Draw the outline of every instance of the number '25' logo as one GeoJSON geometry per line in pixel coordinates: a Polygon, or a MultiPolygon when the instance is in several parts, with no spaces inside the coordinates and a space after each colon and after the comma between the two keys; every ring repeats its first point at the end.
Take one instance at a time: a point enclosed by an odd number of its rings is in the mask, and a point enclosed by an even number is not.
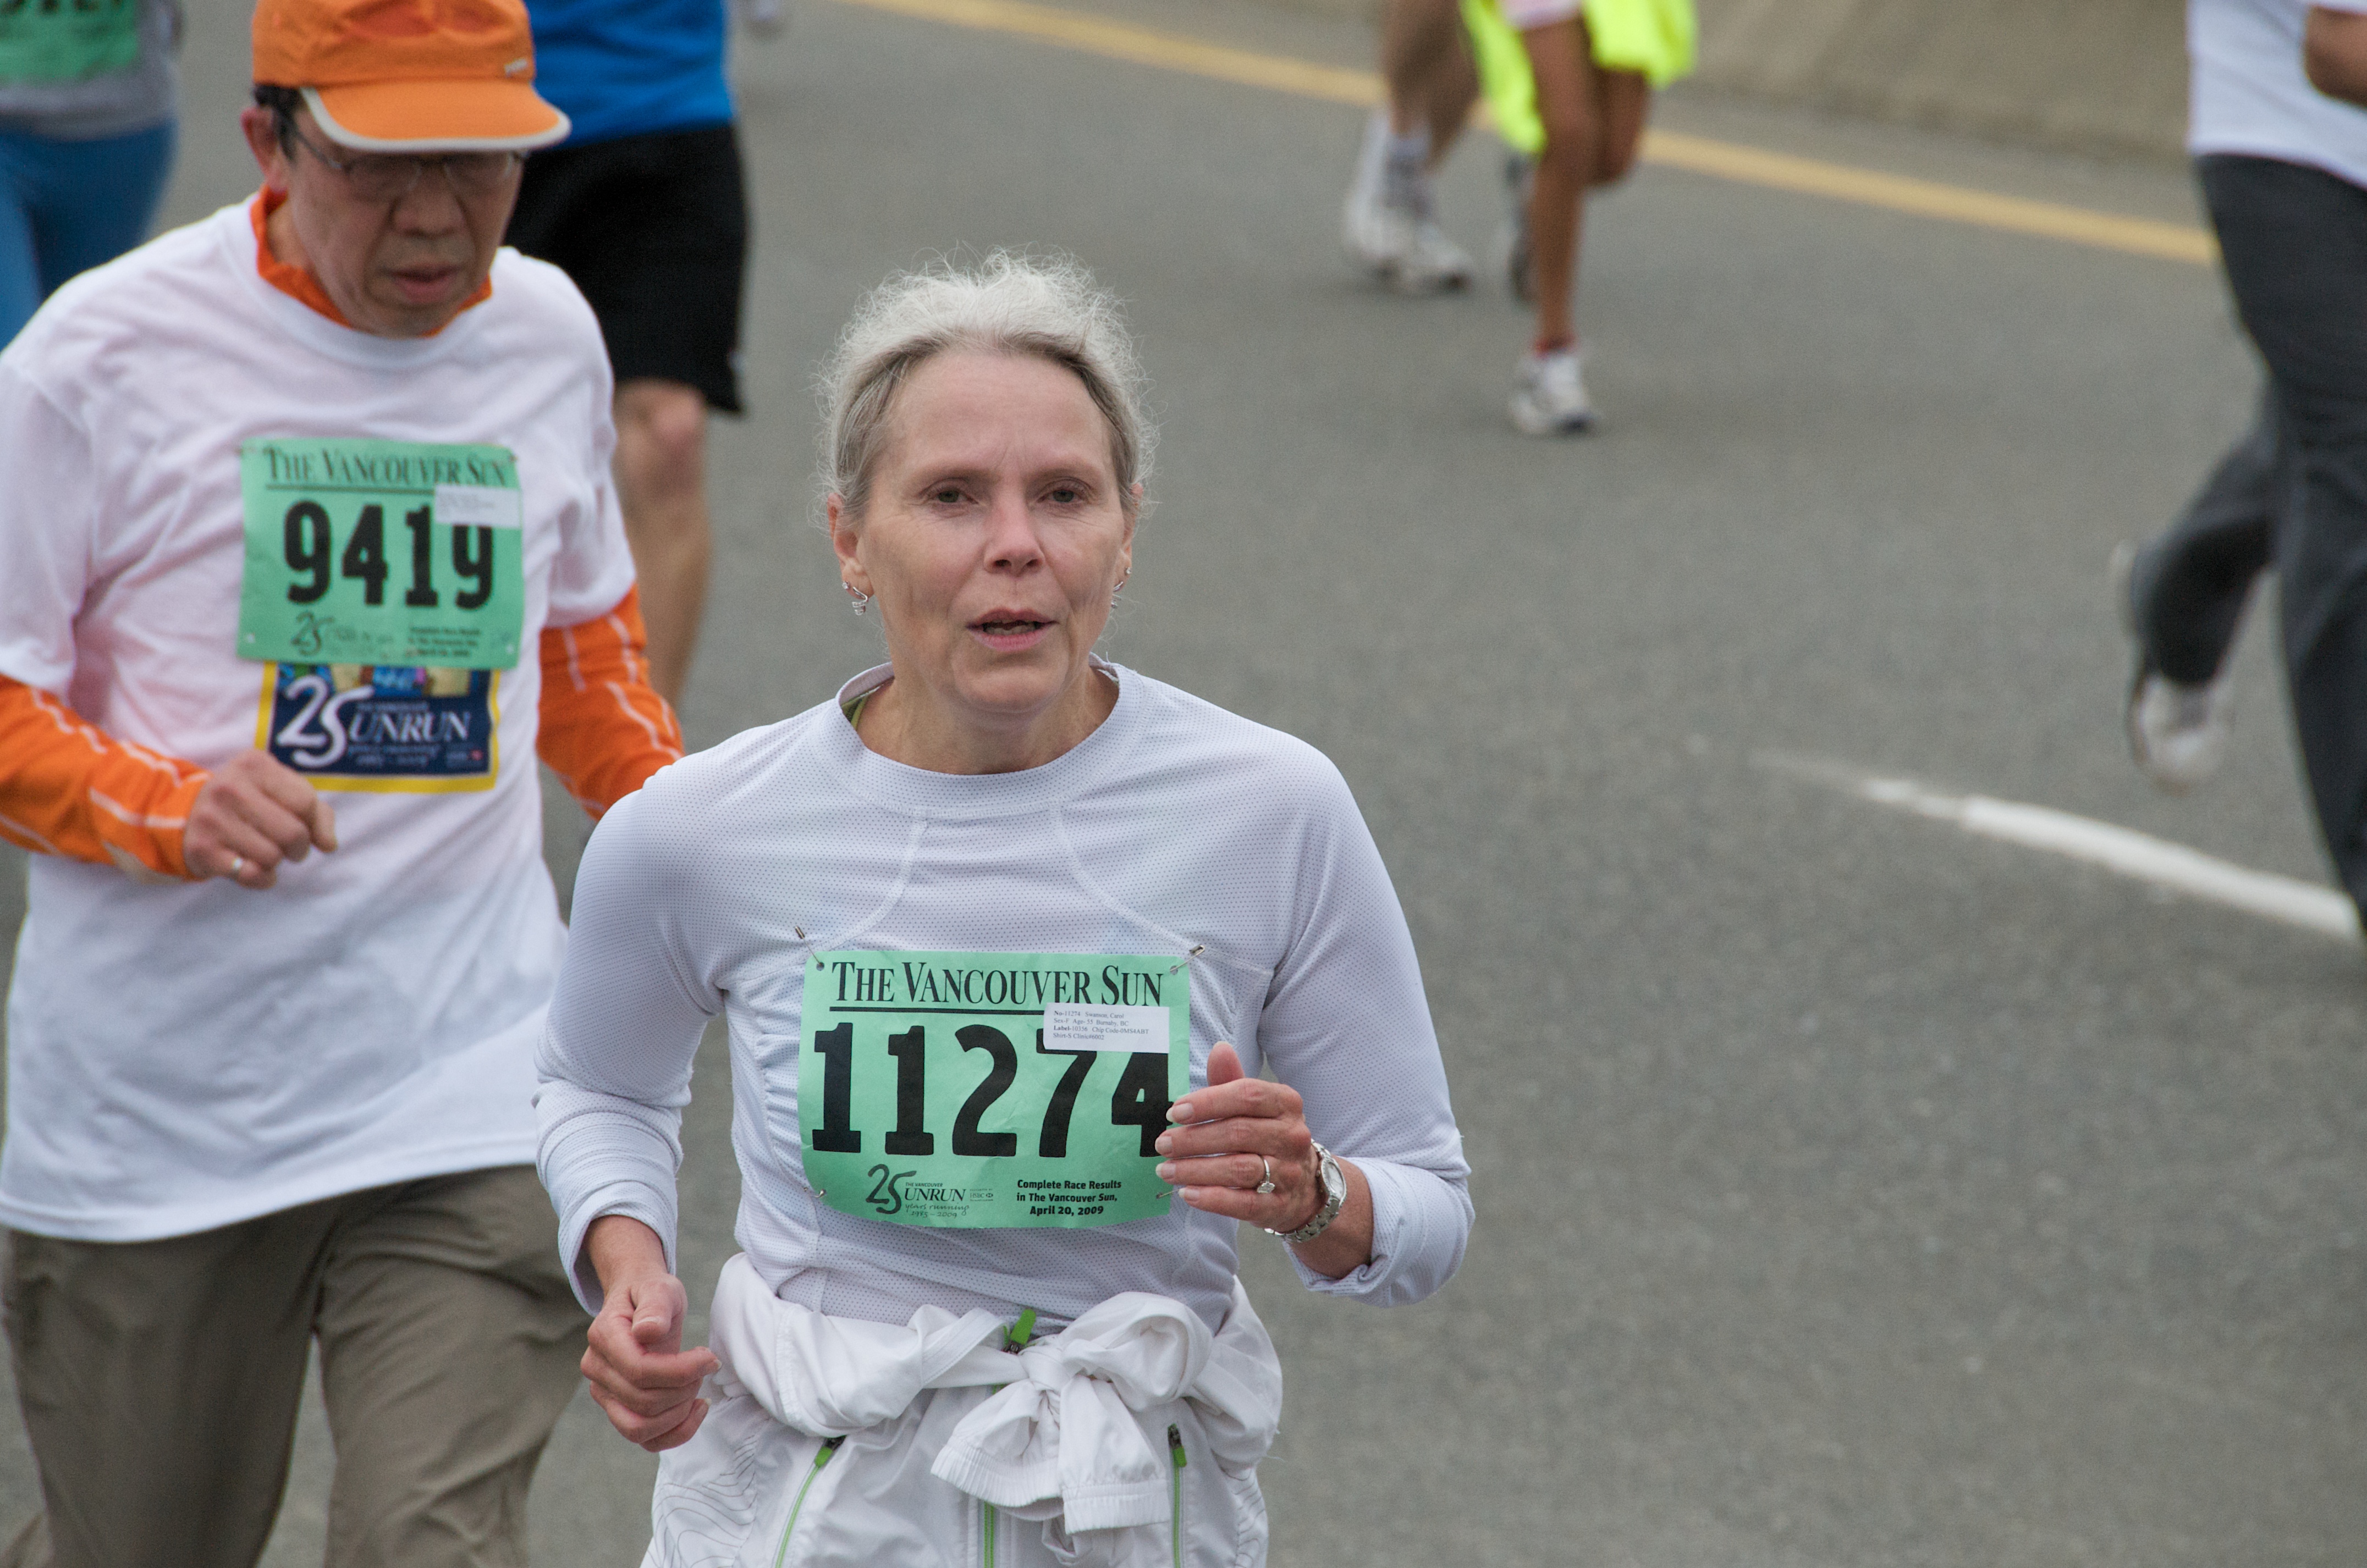
{"type": "Polygon", "coordinates": [[[884,1216],[900,1213],[904,1201],[899,1185],[917,1172],[911,1170],[891,1173],[889,1166],[883,1163],[873,1166],[866,1174],[875,1179],[871,1190],[866,1196],[865,1201],[872,1205],[884,1216]]]}

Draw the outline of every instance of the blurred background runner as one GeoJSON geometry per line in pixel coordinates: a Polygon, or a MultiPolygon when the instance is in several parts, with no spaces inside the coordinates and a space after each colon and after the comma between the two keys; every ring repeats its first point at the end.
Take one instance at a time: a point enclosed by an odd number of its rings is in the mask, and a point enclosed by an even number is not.
{"type": "Polygon", "coordinates": [[[1373,112],[1366,123],[1342,217],[1342,244],[1357,264],[1402,292],[1419,295],[1465,288],[1472,276],[1471,259],[1437,223],[1432,175],[1463,130],[1479,89],[1455,0],[1390,0],[1382,22],[1381,62],[1389,101],[1373,112]]]}
{"type": "MultiPolygon", "coordinates": [[[[747,211],[732,97],[725,75],[727,21],[723,0],[531,0],[539,91],[572,119],[568,141],[530,159],[507,236],[512,245],[567,270],[598,316],[616,378],[616,474],[648,625],[651,683],[673,703],[681,701],[701,624],[712,547],[706,491],[707,410],[742,412],[738,374],[742,278],[748,243],[747,211]]],[[[752,27],[777,31],[778,7],[749,12],[752,27]]]]}
{"type": "Polygon", "coordinates": [[[2324,840],[2352,900],[2367,904],[2367,0],[2192,0],[2189,37],[2192,65],[2190,145],[2239,317],[2267,367],[2267,383],[2254,427],[2225,454],[2177,523],[2145,547],[2115,552],[2115,594],[2138,646],[2125,719],[2134,757],[2151,779],[2173,792],[2191,787],[2217,770],[2227,750],[2230,652],[2255,579],[2273,563],[2279,573],[2283,653],[2301,753],[2324,840]]]}
{"type": "Polygon", "coordinates": [[[1636,159],[1651,92],[1691,71],[1696,28],[1690,0],[1462,0],[1459,13],[1445,0],[1393,0],[1384,26],[1384,66],[1390,103],[1368,121],[1343,213],[1342,241],[1356,262],[1410,294],[1433,293],[1467,284],[1471,263],[1436,223],[1430,175],[1461,129],[1477,93],[1484,89],[1496,127],[1513,152],[1507,168],[1515,208],[1506,262],[1511,292],[1536,308],[1535,339],[1518,371],[1508,411],[1516,427],[1532,435],[1570,434],[1591,428],[1596,417],[1584,386],[1574,310],[1585,190],[1621,180],[1636,159]]]}
{"type": "Polygon", "coordinates": [[[14,338],[44,298],[68,278],[128,250],[146,238],[174,157],[176,86],[174,59],[182,20],[176,0],[81,0],[69,4],[0,4],[0,345],[14,338]]]}

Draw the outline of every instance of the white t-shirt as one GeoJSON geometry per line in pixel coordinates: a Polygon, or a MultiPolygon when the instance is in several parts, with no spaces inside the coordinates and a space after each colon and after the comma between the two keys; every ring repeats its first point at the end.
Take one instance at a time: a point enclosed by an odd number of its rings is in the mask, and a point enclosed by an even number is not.
{"type": "Polygon", "coordinates": [[[2191,68],[2189,151],[2196,155],[2232,152],[2318,167],[2359,186],[2367,186],[2367,110],[2322,94],[2308,82],[2303,61],[2304,28],[2310,7],[2367,14],[2367,0],[2189,0],[2188,39],[2191,68]]]}
{"type": "MultiPolygon", "coordinates": [[[[541,851],[536,752],[539,629],[606,614],[634,581],[609,474],[611,380],[595,319],[563,273],[504,250],[491,296],[431,339],[391,341],[339,326],[263,280],[248,209],[236,205],[79,277],[56,294],[0,357],[0,674],[55,693],[106,732],[208,766],[286,730],[289,677],[236,656],[245,542],[240,446],[250,439],[345,438],[508,447],[515,460],[524,625],[516,663],[429,707],[493,738],[489,753],[455,774],[408,775],[400,748],[354,751],[339,767],[382,770],[319,780],[336,811],[341,849],[282,868],[277,888],[251,893],[226,880],[143,886],[100,864],[35,856],[8,1004],[7,1128],[0,1156],[0,1224],[42,1234],[116,1242],[182,1235],[381,1183],[532,1159],[531,1054],[565,942],[541,851]]],[[[402,681],[436,672],[322,665],[322,682],[363,699],[349,714],[401,716],[402,681]]],[[[399,586],[413,565],[406,534],[390,520],[385,545],[399,586]]]]}
{"type": "MultiPolygon", "coordinates": [[[[1467,1168],[1412,942],[1387,874],[1346,784],[1331,763],[1307,744],[1130,671],[1105,666],[1121,683],[1114,712],[1086,740],[1047,765],[1017,773],[968,777],[914,769],[869,751],[833,701],[671,766],[604,818],[579,871],[571,947],[540,1053],[541,1170],[560,1209],[562,1250],[588,1305],[601,1291],[578,1252],[591,1220],[611,1212],[642,1219],[673,1247],[679,1118],[703,1025],[719,1011],[730,1026],[735,1147],[743,1180],[736,1235],[763,1280],[785,1300],[837,1315],[903,1324],[916,1305],[1037,1311],[1053,1325],[1127,1290],[1177,1298],[1215,1325],[1231,1299],[1238,1224],[1173,1201],[1156,1216],[1080,1229],[927,1228],[860,1217],[821,1202],[805,1172],[798,1084],[808,956],[832,953],[1137,954],[1189,967],[1190,1082],[1205,1086],[1208,1051],[1221,1039],[1300,1091],[1313,1134],[1367,1175],[1376,1223],[1374,1260],[1336,1282],[1300,1270],[1312,1289],[1381,1303],[1422,1299],[1459,1267],[1471,1221],[1467,1168]]],[[[851,682],[841,700],[881,683],[884,666],[851,682]]]]}

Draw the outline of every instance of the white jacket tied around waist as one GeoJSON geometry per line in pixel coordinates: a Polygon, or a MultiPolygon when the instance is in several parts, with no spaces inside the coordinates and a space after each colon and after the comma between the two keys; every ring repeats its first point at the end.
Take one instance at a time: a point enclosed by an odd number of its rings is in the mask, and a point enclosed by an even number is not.
{"type": "Polygon", "coordinates": [[[921,1306],[903,1326],[827,1315],[775,1298],[743,1254],[725,1265],[713,1302],[709,1341],[723,1369],[708,1388],[713,1409],[697,1437],[662,1459],[650,1568],[853,1562],[943,1568],[967,1563],[1253,1568],[1263,1562],[1266,1529],[1253,1471],[1273,1442],[1280,1419],[1281,1371],[1272,1343],[1237,1280],[1223,1325],[1214,1333],[1181,1302],[1145,1292],[1123,1292],[1086,1311],[1062,1332],[1013,1352],[995,1314],[921,1306]]]}

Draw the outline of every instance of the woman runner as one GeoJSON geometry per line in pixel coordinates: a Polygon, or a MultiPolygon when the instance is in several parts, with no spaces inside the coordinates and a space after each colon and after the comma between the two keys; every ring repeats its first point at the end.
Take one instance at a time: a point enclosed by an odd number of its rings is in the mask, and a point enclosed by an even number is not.
{"type": "Polygon", "coordinates": [[[1093,654],[1128,569],[1153,446],[1135,358],[1114,302],[1077,266],[994,256],[980,268],[891,278],[847,327],[825,377],[827,517],[844,585],[858,614],[877,607],[889,658],[817,707],[674,765],[608,815],[583,860],[566,967],[541,1053],[542,1170],[561,1216],[562,1255],[596,1319],[583,1369],[621,1433],[662,1455],[650,1564],[1260,1564],[1267,1531],[1255,1471],[1279,1420],[1280,1367],[1234,1271],[1240,1221],[1280,1234],[1310,1290],[1381,1304],[1421,1300],[1455,1273],[1471,1221],[1465,1165],[1410,938],[1376,849],[1338,772],[1313,749],[1093,654]],[[705,1349],[680,1349],[685,1292],[674,1271],[678,1119],[702,1026],[719,1012],[729,1023],[743,1252],[723,1269],[705,1349]]]}
{"type": "Polygon", "coordinates": [[[1390,0],[1383,31],[1389,104],[1369,118],[1342,216],[1343,243],[1358,264],[1413,295],[1462,287],[1470,264],[1435,222],[1431,175],[1458,135],[1477,89],[1484,89],[1498,131],[1512,150],[1507,172],[1515,205],[1506,261],[1512,292],[1535,308],[1535,339],[1518,371],[1508,411],[1517,429],[1533,435],[1571,434],[1591,428],[1597,414],[1584,386],[1575,303],[1586,191],[1623,180],[1637,156],[1651,93],[1692,69],[1696,29],[1692,0],[1390,0]]]}

